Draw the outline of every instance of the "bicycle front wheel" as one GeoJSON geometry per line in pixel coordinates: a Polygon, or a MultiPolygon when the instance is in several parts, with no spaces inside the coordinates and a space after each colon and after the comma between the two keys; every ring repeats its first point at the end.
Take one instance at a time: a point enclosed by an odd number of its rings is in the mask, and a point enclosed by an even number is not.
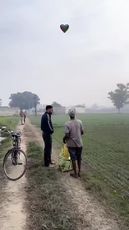
{"type": "Polygon", "coordinates": [[[24,174],[26,170],[27,162],[27,158],[25,153],[20,149],[12,149],[8,151],[5,156],[3,162],[3,166],[4,172],[7,178],[13,181],[15,181],[21,178],[24,174]]]}

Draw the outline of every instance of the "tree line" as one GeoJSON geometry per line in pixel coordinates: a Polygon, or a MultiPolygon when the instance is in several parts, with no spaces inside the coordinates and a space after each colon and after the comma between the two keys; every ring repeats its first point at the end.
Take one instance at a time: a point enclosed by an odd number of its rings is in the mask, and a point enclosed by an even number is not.
{"type": "MultiPolygon", "coordinates": [[[[10,98],[9,106],[12,107],[16,107],[20,109],[23,109],[28,110],[34,108],[35,108],[35,114],[37,111],[37,106],[40,102],[40,99],[38,95],[28,91],[23,91],[25,92],[20,92],[12,94],[11,93],[9,100],[10,98]]],[[[127,104],[129,104],[129,83],[125,84],[117,84],[117,88],[113,91],[111,91],[108,93],[108,97],[112,102],[114,106],[115,106],[118,111],[118,112],[127,104]]],[[[53,102],[53,107],[60,107],[62,106],[58,103],[57,102],[53,102]]]]}
{"type": "Polygon", "coordinates": [[[11,107],[15,107],[20,109],[23,110],[23,109],[28,110],[34,108],[35,108],[35,115],[37,112],[37,106],[40,102],[40,97],[39,99],[38,95],[34,94],[34,93],[26,91],[22,92],[20,92],[13,94],[11,94],[11,95],[9,99],[10,99],[9,106],[11,107]]]}

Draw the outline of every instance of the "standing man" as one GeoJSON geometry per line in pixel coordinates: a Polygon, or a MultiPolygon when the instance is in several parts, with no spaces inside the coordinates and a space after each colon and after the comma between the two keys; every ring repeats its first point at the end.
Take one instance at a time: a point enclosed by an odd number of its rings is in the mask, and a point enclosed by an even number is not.
{"type": "Polygon", "coordinates": [[[52,135],[54,131],[51,119],[51,115],[53,114],[53,107],[51,105],[47,105],[46,107],[46,111],[43,115],[41,119],[41,125],[42,135],[44,142],[45,147],[44,148],[44,165],[47,167],[49,167],[50,164],[52,164],[51,156],[52,150],[52,135]]]}
{"type": "Polygon", "coordinates": [[[26,109],[24,112],[24,125],[26,120],[27,114],[26,109]]]}
{"type": "Polygon", "coordinates": [[[20,113],[19,113],[21,121],[21,125],[24,125],[24,113],[22,109],[20,109],[20,113]]]}
{"type": "Polygon", "coordinates": [[[70,121],[68,121],[65,125],[65,135],[63,139],[63,142],[66,143],[69,151],[72,162],[73,170],[75,172],[70,174],[70,175],[75,178],[80,177],[81,165],[81,159],[83,144],[82,140],[82,136],[84,133],[82,123],[80,120],[76,119],[76,113],[75,109],[70,109],[72,110],[69,110],[70,121]]]}

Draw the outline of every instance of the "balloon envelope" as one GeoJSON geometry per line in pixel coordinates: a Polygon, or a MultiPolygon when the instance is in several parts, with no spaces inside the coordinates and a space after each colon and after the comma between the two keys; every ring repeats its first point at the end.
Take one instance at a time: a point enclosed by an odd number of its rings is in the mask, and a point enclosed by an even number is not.
{"type": "Polygon", "coordinates": [[[69,29],[69,25],[67,24],[62,24],[61,23],[60,28],[64,33],[69,29]]]}

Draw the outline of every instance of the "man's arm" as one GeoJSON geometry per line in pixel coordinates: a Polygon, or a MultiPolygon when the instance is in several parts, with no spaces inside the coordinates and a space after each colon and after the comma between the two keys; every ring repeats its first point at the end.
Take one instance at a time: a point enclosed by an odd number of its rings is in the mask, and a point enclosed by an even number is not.
{"type": "Polygon", "coordinates": [[[80,123],[80,127],[81,135],[84,135],[84,129],[81,121],[80,123]]]}
{"type": "Polygon", "coordinates": [[[65,136],[63,138],[63,143],[66,143],[70,136],[70,133],[68,125],[66,123],[65,128],[65,136]]]}
{"type": "Polygon", "coordinates": [[[54,131],[52,123],[50,120],[49,115],[47,115],[47,123],[50,134],[51,132],[51,135],[54,131]]]}
{"type": "Polygon", "coordinates": [[[69,138],[69,134],[65,134],[65,136],[63,138],[63,143],[65,144],[69,138]]]}
{"type": "Polygon", "coordinates": [[[43,132],[44,128],[44,116],[42,116],[41,121],[41,129],[43,132]]]}

